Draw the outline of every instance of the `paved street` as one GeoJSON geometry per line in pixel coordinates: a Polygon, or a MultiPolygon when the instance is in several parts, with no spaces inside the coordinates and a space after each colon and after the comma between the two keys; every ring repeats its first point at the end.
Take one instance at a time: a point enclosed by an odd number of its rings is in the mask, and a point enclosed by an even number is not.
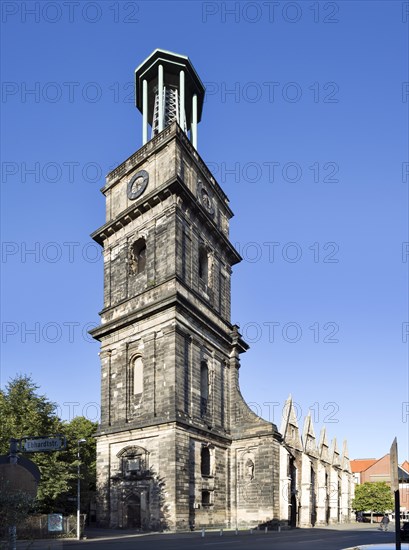
{"type": "MultiPolygon", "coordinates": [[[[219,532],[208,532],[203,538],[200,532],[181,534],[168,534],[136,535],[130,532],[122,531],[113,531],[93,529],[87,532],[88,540],[80,541],[70,540],[38,541],[33,544],[24,541],[18,542],[18,549],[43,550],[75,549],[84,550],[113,550],[117,548],[121,550],[129,550],[133,549],[152,550],[160,549],[169,550],[200,548],[211,550],[239,548],[241,550],[265,549],[270,548],[276,550],[339,550],[361,544],[375,544],[393,542],[395,538],[393,532],[384,533],[377,530],[376,526],[356,524],[323,528],[299,529],[288,531],[263,533],[255,531],[251,534],[247,531],[240,531],[238,535],[233,532],[224,532],[222,538],[219,532]]],[[[409,550],[409,545],[402,543],[402,550],[409,550]]]]}

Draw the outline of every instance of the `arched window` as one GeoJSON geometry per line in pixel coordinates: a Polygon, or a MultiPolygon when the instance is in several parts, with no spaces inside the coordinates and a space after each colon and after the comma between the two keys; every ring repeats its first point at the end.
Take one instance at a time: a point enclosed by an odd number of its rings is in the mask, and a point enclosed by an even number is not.
{"type": "Polygon", "coordinates": [[[199,277],[207,286],[208,282],[208,254],[206,249],[204,246],[200,246],[199,251],[199,277]]]}
{"type": "Polygon", "coordinates": [[[201,408],[201,416],[204,416],[207,412],[209,392],[209,372],[208,368],[207,361],[202,361],[200,371],[200,386],[201,408]]]}
{"type": "Polygon", "coordinates": [[[204,476],[210,476],[211,474],[211,457],[210,450],[208,446],[202,446],[201,453],[201,475],[204,476]]]}
{"type": "Polygon", "coordinates": [[[132,392],[134,396],[140,396],[143,392],[143,366],[142,357],[138,356],[138,357],[134,358],[132,362],[131,368],[132,388],[132,392]]]}
{"type": "Polygon", "coordinates": [[[146,244],[145,239],[141,238],[136,241],[132,244],[131,251],[131,270],[134,274],[138,274],[142,273],[145,269],[146,265],[146,244]]]}

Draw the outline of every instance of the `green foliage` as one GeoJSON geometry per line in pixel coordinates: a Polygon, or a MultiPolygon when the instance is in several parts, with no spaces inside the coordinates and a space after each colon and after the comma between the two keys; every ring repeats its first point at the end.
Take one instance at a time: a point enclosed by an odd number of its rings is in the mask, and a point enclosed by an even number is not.
{"type": "Polygon", "coordinates": [[[10,381],[4,390],[0,390],[0,418],[1,422],[0,445],[0,454],[8,454],[10,437],[19,439],[24,436],[50,436],[63,433],[67,439],[67,447],[64,451],[28,453],[25,456],[37,464],[41,473],[41,480],[39,484],[37,497],[39,510],[44,513],[55,512],[72,512],[76,504],[68,499],[75,497],[77,493],[78,440],[86,439],[85,443],[81,444],[81,486],[83,511],[87,511],[87,505],[95,488],[96,468],[96,445],[93,436],[97,428],[97,423],[90,421],[83,417],[77,417],[68,422],[63,422],[56,413],[56,405],[45,396],[38,393],[39,388],[29,376],[21,375],[10,381]]]}
{"type": "Polygon", "coordinates": [[[368,482],[361,485],[356,485],[355,490],[355,497],[352,502],[352,508],[356,511],[370,511],[376,513],[385,513],[386,511],[390,511],[394,509],[394,501],[392,496],[390,487],[384,482],[376,482],[372,483],[368,482]]]}
{"type": "Polygon", "coordinates": [[[9,449],[9,440],[11,437],[20,438],[27,435],[36,436],[58,433],[61,425],[59,418],[55,413],[56,405],[47,399],[47,397],[37,393],[38,387],[28,376],[21,375],[10,381],[4,390],[0,390],[0,417],[1,421],[0,446],[0,454],[6,454],[9,449]]]}
{"type": "Polygon", "coordinates": [[[98,424],[83,417],[76,417],[69,422],[64,422],[62,431],[67,439],[67,447],[65,451],[58,454],[63,463],[71,466],[71,475],[67,490],[63,493],[55,504],[59,504],[66,511],[74,512],[76,503],[71,501],[71,506],[66,498],[76,496],[77,492],[77,473],[78,463],[80,463],[81,495],[81,508],[85,512],[95,490],[96,486],[96,441],[94,437],[98,424]],[[85,439],[85,442],[78,444],[81,439],[85,439]],[[80,453],[80,461],[78,461],[78,450],[80,453]]]}

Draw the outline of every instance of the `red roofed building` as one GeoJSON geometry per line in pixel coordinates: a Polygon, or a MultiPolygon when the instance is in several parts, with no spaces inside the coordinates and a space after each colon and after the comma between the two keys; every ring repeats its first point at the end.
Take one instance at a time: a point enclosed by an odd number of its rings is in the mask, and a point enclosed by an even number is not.
{"type": "Polygon", "coordinates": [[[361,473],[365,471],[368,467],[372,466],[377,460],[378,459],[356,459],[350,461],[351,469],[355,482],[355,483],[360,484],[361,482],[361,473]]]}
{"type": "MultiPolygon", "coordinates": [[[[390,463],[390,455],[388,454],[379,459],[356,459],[350,461],[351,470],[356,484],[362,484],[368,482],[385,482],[390,484],[391,480],[390,463]]],[[[399,487],[401,511],[409,513],[409,463],[407,460],[398,467],[399,487]]]]}

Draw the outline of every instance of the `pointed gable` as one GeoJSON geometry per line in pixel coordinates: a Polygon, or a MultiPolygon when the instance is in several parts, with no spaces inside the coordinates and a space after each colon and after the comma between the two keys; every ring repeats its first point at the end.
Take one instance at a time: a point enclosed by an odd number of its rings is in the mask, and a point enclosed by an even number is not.
{"type": "Polygon", "coordinates": [[[343,447],[341,459],[341,466],[343,470],[352,473],[349,458],[349,454],[348,449],[347,442],[348,441],[344,440],[343,445],[343,447]]]}
{"type": "Polygon", "coordinates": [[[329,447],[327,439],[326,430],[325,425],[321,430],[320,434],[319,449],[319,455],[322,460],[328,463],[330,463],[329,447]]]}
{"type": "Polygon", "coordinates": [[[303,445],[304,452],[312,456],[317,457],[318,455],[318,450],[316,440],[315,433],[311,416],[310,411],[305,419],[304,424],[302,437],[303,445]]]}
{"type": "Polygon", "coordinates": [[[302,450],[302,444],[298,424],[297,417],[294,405],[292,398],[291,393],[285,404],[283,410],[283,416],[281,426],[281,433],[283,437],[285,443],[289,446],[297,450],[302,450]]]}
{"type": "Polygon", "coordinates": [[[330,454],[329,452],[330,461],[333,466],[340,467],[341,465],[340,454],[338,450],[336,438],[334,438],[331,443],[330,454]]]}

